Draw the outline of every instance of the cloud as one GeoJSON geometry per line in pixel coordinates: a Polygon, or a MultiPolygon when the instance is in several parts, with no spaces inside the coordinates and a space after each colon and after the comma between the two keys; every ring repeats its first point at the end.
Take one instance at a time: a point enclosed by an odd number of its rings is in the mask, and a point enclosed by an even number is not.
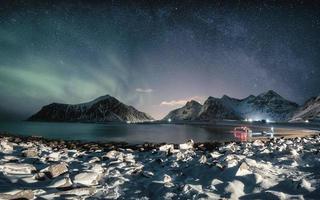
{"type": "Polygon", "coordinates": [[[143,93],[149,93],[153,92],[153,89],[149,88],[148,89],[136,88],[136,92],[143,93]]]}
{"type": "Polygon", "coordinates": [[[201,103],[204,101],[205,97],[201,96],[192,96],[194,97],[185,98],[187,99],[182,99],[167,101],[163,101],[159,104],[162,106],[181,106],[185,105],[188,101],[193,100],[197,101],[201,103]]]}

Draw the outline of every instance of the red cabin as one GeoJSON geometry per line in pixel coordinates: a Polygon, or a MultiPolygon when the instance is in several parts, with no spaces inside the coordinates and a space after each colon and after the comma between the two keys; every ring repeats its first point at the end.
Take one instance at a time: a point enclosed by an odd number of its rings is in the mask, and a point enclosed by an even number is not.
{"type": "Polygon", "coordinates": [[[247,139],[251,136],[252,130],[247,127],[235,127],[233,133],[234,133],[234,137],[240,140],[241,141],[247,141],[247,139]]]}

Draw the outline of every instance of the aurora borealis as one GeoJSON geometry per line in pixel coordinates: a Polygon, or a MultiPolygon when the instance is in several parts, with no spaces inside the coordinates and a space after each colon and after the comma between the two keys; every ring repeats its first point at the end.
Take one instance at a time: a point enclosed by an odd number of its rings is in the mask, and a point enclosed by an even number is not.
{"type": "Polygon", "coordinates": [[[278,3],[274,2],[245,3],[238,1],[222,2],[175,1],[15,1],[0,1],[0,119],[23,119],[38,110],[44,105],[52,102],[79,103],[91,100],[102,95],[109,94],[124,102],[150,114],[156,118],[164,116],[167,112],[191,99],[202,101],[209,96],[219,97],[225,94],[242,99],[250,94],[255,95],[270,89],[274,90],[289,99],[302,104],[308,97],[320,94],[320,20],[319,5],[300,1],[294,1],[278,3]]]}

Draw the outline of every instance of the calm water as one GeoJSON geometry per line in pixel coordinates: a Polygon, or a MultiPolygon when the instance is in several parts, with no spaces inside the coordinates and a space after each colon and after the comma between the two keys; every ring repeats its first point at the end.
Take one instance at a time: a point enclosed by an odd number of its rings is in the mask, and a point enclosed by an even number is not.
{"type": "Polygon", "coordinates": [[[34,122],[0,122],[0,131],[4,131],[16,134],[25,135],[42,136],[46,138],[50,138],[70,140],[95,141],[106,142],[110,141],[117,142],[139,143],[148,142],[153,142],[158,143],[163,142],[178,143],[182,143],[189,139],[192,139],[197,142],[228,141],[233,140],[233,135],[227,130],[221,129],[187,125],[161,124],[97,124],[75,123],[56,123],[34,122]]]}

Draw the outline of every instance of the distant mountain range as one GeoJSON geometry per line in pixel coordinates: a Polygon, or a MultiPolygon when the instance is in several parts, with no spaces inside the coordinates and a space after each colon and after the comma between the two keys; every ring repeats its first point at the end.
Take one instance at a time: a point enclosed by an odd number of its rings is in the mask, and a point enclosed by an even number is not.
{"type": "Polygon", "coordinates": [[[299,107],[299,105],[286,99],[282,97],[274,91],[271,90],[256,96],[251,95],[246,98],[242,99],[231,98],[225,95],[221,98],[210,97],[205,101],[203,105],[193,101],[189,102],[183,107],[170,112],[163,120],[171,119],[173,121],[193,120],[208,121],[218,119],[229,119],[233,120],[250,119],[248,118],[257,119],[268,119],[274,121],[286,121],[290,120],[299,107]]]}
{"type": "Polygon", "coordinates": [[[297,110],[294,114],[290,122],[296,122],[308,120],[313,121],[319,122],[320,124],[320,96],[316,96],[318,97],[313,97],[306,101],[304,105],[297,110]]]}
{"type": "MultiPolygon", "coordinates": [[[[320,122],[320,96],[311,98],[301,107],[299,105],[284,98],[272,90],[270,90],[257,96],[251,95],[243,99],[237,99],[225,95],[221,98],[209,97],[202,106],[199,102],[192,100],[187,102],[185,106],[174,110],[168,113],[162,120],[170,120],[174,122],[183,121],[207,121],[224,119],[237,120],[251,119],[256,120],[286,121],[295,122],[308,120],[320,122]]],[[[28,120],[33,121],[69,122],[140,122],[154,120],[151,116],[121,102],[115,98],[109,95],[105,95],[87,103],[77,104],[73,105],[69,104],[53,103],[42,107],[40,111],[31,116],[28,120]]]]}
{"type": "Polygon", "coordinates": [[[27,120],[32,121],[39,121],[62,122],[128,122],[126,121],[134,122],[149,121],[154,119],[147,114],[139,111],[133,107],[126,105],[115,98],[109,95],[105,95],[87,103],[78,104],[72,105],[68,104],[54,103],[42,107],[40,111],[33,115],[27,120]]]}

